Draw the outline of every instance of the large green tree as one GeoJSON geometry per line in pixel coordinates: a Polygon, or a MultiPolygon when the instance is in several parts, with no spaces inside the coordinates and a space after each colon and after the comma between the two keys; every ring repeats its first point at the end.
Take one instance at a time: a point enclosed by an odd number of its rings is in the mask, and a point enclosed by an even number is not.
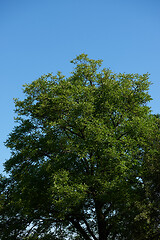
{"type": "Polygon", "coordinates": [[[12,154],[5,164],[5,168],[10,177],[1,179],[0,219],[1,239],[79,239],[92,240],[125,239],[158,239],[159,224],[157,224],[158,212],[159,191],[156,187],[157,178],[154,179],[154,170],[159,167],[158,158],[158,138],[154,135],[159,136],[158,117],[152,115],[146,103],[152,99],[148,93],[149,85],[148,74],[141,75],[137,74],[116,74],[108,69],[101,69],[102,61],[89,59],[87,55],[83,54],[70,61],[76,66],[70,77],[66,78],[60,72],[55,76],[48,74],[29,84],[24,86],[25,100],[15,99],[17,117],[16,118],[17,123],[6,142],[6,146],[10,148],[12,154]],[[155,157],[157,165],[154,164],[153,156],[155,157]],[[153,191],[156,195],[153,201],[153,191]],[[154,140],[156,144],[151,144],[154,140]]]}

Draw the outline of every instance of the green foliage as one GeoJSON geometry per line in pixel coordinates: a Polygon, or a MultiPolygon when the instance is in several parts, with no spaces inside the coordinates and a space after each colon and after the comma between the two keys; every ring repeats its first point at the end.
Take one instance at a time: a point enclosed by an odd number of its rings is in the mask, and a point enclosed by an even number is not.
{"type": "Polygon", "coordinates": [[[10,159],[5,162],[5,169],[11,175],[7,180],[1,179],[2,184],[0,211],[3,227],[9,226],[7,232],[1,231],[1,239],[25,239],[84,239],[88,240],[121,239],[150,239],[158,236],[159,228],[158,222],[159,191],[156,187],[157,179],[154,175],[155,170],[159,175],[158,148],[159,127],[157,123],[159,118],[152,115],[147,104],[151,99],[148,91],[150,83],[148,74],[141,75],[137,74],[115,74],[109,69],[100,69],[102,62],[89,59],[87,55],[82,54],[71,61],[75,67],[70,77],[66,78],[59,71],[56,76],[48,74],[31,83],[24,86],[25,100],[15,99],[15,104],[17,116],[17,124],[6,142],[6,146],[10,148],[12,153],[10,159]],[[152,199],[153,192],[157,195],[152,199]],[[151,141],[157,143],[152,145],[151,141]]]}

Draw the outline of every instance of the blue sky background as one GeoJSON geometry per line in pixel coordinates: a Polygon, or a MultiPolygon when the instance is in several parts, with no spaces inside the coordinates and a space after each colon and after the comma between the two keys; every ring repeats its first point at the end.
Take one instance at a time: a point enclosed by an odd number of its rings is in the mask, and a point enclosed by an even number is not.
{"type": "Polygon", "coordinates": [[[108,67],[115,72],[138,73],[142,74],[148,72],[151,74],[150,79],[153,84],[149,90],[153,100],[150,104],[154,113],[160,113],[160,10],[160,0],[44,0],[0,0],[0,106],[1,110],[0,125],[0,173],[2,173],[4,161],[9,158],[10,154],[9,150],[5,148],[3,143],[15,125],[14,120],[14,105],[13,98],[23,98],[22,85],[26,83],[30,83],[42,75],[51,72],[56,74],[58,70],[67,75],[72,71],[72,64],[69,62],[77,55],[83,53],[87,53],[90,58],[99,59],[103,59],[103,66],[108,67]]]}

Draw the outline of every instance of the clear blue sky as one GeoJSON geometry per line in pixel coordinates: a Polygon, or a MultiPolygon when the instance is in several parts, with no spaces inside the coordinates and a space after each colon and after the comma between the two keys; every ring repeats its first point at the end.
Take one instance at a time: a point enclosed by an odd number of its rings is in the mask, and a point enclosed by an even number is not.
{"type": "Polygon", "coordinates": [[[91,58],[104,60],[103,67],[109,67],[115,72],[143,73],[150,72],[150,80],[154,83],[149,90],[153,100],[150,104],[154,113],[160,113],[160,10],[160,0],[44,0],[0,0],[0,104],[1,110],[0,127],[0,174],[3,170],[3,163],[10,155],[9,151],[5,148],[3,143],[14,126],[14,107],[13,98],[18,97],[23,98],[22,85],[26,83],[30,83],[42,75],[51,72],[55,73],[59,70],[68,75],[72,70],[72,66],[69,61],[81,53],[87,53],[91,58]]]}

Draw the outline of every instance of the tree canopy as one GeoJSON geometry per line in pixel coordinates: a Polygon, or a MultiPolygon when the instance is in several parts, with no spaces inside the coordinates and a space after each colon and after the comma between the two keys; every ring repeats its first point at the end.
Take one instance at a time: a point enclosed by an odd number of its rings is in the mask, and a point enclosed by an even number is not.
{"type": "Polygon", "coordinates": [[[11,149],[11,157],[5,163],[5,167],[8,177],[2,176],[0,182],[0,236],[1,240],[10,239],[42,239],[46,240],[53,239],[77,239],[92,240],[124,239],[129,240],[160,239],[159,213],[160,165],[159,161],[160,119],[159,115],[153,115],[147,104],[151,99],[149,92],[149,74],[138,75],[140,74],[113,73],[110,69],[101,68],[102,61],[89,59],[87,55],[81,54],[71,61],[74,65],[74,69],[70,76],[66,78],[60,71],[56,75],[50,74],[44,75],[31,83],[24,86],[25,100],[15,99],[16,125],[6,141],[6,146],[11,149]]]}

